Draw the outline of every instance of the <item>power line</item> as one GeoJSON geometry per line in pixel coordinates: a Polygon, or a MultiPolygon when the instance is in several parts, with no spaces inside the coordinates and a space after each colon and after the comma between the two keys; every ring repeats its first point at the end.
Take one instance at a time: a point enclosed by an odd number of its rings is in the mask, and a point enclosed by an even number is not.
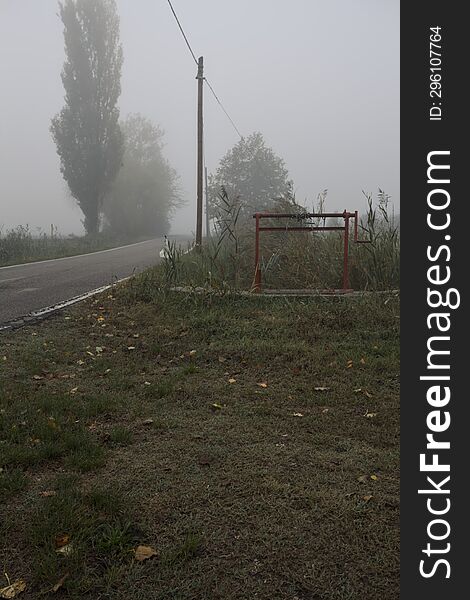
{"type": "MultiPolygon", "coordinates": [[[[214,90],[207,78],[204,78],[205,81],[217,102],[229,120],[235,130],[242,140],[243,137],[239,130],[220,100],[214,90]]],[[[170,0],[167,0],[171,10],[177,23],[182,35],[191,54],[195,62],[198,66],[198,61],[194,52],[193,52],[192,48],[184,31],[177,15],[170,0]]]]}
{"type": "Polygon", "coordinates": [[[205,81],[217,102],[231,123],[233,127],[242,140],[244,138],[243,137],[236,125],[230,116],[215,92],[209,81],[205,77],[205,81]]]}
{"type": "Polygon", "coordinates": [[[187,37],[184,31],[176,13],[171,2],[171,0],[168,0],[168,3],[176,21],[178,25],[182,35],[191,54],[193,58],[195,63],[198,64],[195,54],[192,49],[187,37]]]}

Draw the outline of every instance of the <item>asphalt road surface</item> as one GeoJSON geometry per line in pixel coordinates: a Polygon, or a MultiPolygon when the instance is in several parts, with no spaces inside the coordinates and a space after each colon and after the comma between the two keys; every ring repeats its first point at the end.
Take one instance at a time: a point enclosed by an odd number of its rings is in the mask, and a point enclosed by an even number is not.
{"type": "Polygon", "coordinates": [[[0,268],[0,324],[7,322],[74,297],[124,278],[155,264],[160,260],[159,254],[164,244],[164,238],[151,240],[114,249],[66,258],[0,268]]]}

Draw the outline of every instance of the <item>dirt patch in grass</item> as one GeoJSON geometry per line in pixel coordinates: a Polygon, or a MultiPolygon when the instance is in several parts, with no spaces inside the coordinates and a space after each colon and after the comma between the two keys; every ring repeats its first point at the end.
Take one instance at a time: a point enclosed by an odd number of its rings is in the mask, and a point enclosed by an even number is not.
{"type": "Polygon", "coordinates": [[[49,590],[66,575],[58,593],[67,598],[217,599],[392,600],[398,597],[399,508],[398,299],[385,296],[349,299],[220,298],[156,293],[150,301],[129,302],[128,292],[104,295],[38,325],[0,337],[0,435],[1,565],[12,581],[23,577],[29,584],[22,598],[55,597],[49,590]],[[158,554],[145,562],[136,561],[133,550],[139,545],[150,545],[158,554]],[[71,549],[57,553],[59,536],[66,536],[71,549]]]}

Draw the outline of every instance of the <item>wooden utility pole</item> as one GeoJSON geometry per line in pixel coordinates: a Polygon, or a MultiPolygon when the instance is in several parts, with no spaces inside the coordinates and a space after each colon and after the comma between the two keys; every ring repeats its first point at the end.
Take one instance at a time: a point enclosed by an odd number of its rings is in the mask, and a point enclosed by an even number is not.
{"type": "Polygon", "coordinates": [[[197,76],[198,84],[198,113],[197,136],[197,193],[197,208],[196,231],[196,245],[199,246],[202,244],[202,232],[203,210],[203,83],[204,79],[203,70],[203,57],[199,57],[198,64],[198,72],[197,76]]]}
{"type": "Polygon", "coordinates": [[[206,237],[209,239],[211,236],[210,228],[209,209],[208,188],[208,176],[207,167],[205,167],[205,205],[206,227],[206,237]]]}

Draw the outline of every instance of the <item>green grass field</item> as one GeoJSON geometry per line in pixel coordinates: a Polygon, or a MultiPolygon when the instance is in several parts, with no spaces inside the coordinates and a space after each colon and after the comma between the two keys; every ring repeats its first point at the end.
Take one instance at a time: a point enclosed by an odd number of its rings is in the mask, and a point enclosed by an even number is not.
{"type": "Polygon", "coordinates": [[[23,579],[27,586],[20,598],[166,599],[395,600],[399,593],[399,307],[396,295],[335,299],[288,299],[149,292],[145,274],[126,287],[89,301],[38,325],[0,336],[0,520],[1,566],[12,582],[23,579]],[[150,546],[157,554],[145,561],[136,560],[135,550],[139,545],[150,546]]]}

